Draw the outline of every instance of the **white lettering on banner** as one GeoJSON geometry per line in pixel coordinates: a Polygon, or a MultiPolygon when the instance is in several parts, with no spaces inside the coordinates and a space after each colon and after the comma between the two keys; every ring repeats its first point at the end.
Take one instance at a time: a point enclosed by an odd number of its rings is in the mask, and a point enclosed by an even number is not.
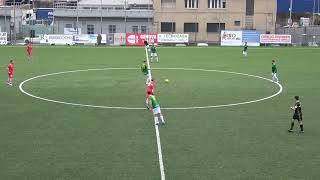
{"type": "MultiPolygon", "coordinates": [[[[96,44],[97,42],[97,40],[98,34],[83,34],[79,35],[74,35],[74,42],[77,44],[96,44]]],[[[102,40],[101,38],[101,43],[106,43],[107,37],[107,35],[105,34],[101,34],[102,40]]]]}
{"type": "Polygon", "coordinates": [[[128,38],[127,38],[129,43],[134,44],[136,43],[136,37],[133,33],[132,35],[129,35],[128,38]]]}
{"type": "Polygon", "coordinates": [[[189,34],[158,34],[158,42],[163,43],[188,43],[189,41],[189,34]]]}
{"type": "Polygon", "coordinates": [[[68,45],[66,44],[72,45],[74,44],[73,39],[73,35],[48,35],[48,42],[49,44],[64,45],[68,45]]]}
{"type": "Polygon", "coordinates": [[[7,45],[7,32],[0,32],[0,45],[7,45]]]}
{"type": "Polygon", "coordinates": [[[140,37],[142,39],[155,39],[158,37],[155,35],[142,34],[140,37]]]}
{"type": "Polygon", "coordinates": [[[271,43],[278,44],[291,44],[291,35],[283,34],[261,34],[260,37],[260,43],[269,44],[273,44],[271,43]]]}
{"type": "Polygon", "coordinates": [[[227,31],[221,31],[221,46],[242,46],[242,31],[229,31],[225,30],[227,31]]]}

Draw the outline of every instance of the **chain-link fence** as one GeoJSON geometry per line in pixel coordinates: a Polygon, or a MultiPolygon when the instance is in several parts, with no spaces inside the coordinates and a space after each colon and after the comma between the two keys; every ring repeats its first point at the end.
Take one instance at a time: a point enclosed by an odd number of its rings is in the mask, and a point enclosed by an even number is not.
{"type": "Polygon", "coordinates": [[[276,29],[276,33],[279,34],[290,34],[292,37],[292,45],[295,46],[309,46],[314,47],[320,45],[320,26],[311,26],[309,27],[281,27],[276,29]]]}

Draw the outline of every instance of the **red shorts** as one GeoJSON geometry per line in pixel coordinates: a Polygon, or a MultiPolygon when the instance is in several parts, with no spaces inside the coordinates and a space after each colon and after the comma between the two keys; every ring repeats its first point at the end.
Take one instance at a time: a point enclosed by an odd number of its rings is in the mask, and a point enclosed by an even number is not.
{"type": "Polygon", "coordinates": [[[27,52],[30,57],[32,54],[32,50],[29,51],[29,49],[27,52]]]}
{"type": "Polygon", "coordinates": [[[13,74],[12,73],[8,73],[8,77],[11,78],[13,77],[13,74]]]}

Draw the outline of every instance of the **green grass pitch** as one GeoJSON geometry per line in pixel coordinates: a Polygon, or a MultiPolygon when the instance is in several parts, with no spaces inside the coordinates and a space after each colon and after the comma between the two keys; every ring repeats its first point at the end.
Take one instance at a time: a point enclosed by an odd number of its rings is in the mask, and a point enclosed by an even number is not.
{"type": "MultiPolygon", "coordinates": [[[[89,71],[62,74],[36,79],[25,84],[23,89],[35,95],[61,101],[102,106],[145,107],[145,78],[140,71],[139,66],[145,58],[144,48],[49,47],[34,46],[34,62],[27,62],[25,47],[0,47],[0,78],[2,82],[0,86],[0,179],[13,180],[29,179],[36,180],[77,180],[81,179],[100,180],[160,180],[160,175],[155,132],[151,113],[145,110],[102,109],[67,105],[44,101],[27,96],[21,93],[18,86],[24,80],[39,75],[65,71],[107,68],[138,68],[132,69],[89,71]],[[14,87],[6,87],[5,82],[7,77],[6,66],[10,58],[15,59],[14,87]]],[[[271,60],[276,58],[279,79],[284,88],[281,94],[271,99],[255,103],[237,106],[206,109],[180,110],[162,110],[168,124],[160,128],[161,141],[166,180],[209,180],[216,179],[233,180],[270,179],[285,180],[320,179],[320,152],[320,122],[317,115],[320,99],[319,66],[320,49],[290,48],[249,48],[249,57],[243,58],[241,48],[157,48],[160,62],[151,64],[153,68],[187,68],[220,70],[244,73],[271,78],[271,60]],[[297,125],[293,134],[286,133],[292,116],[291,108],[295,94],[301,96],[304,117],[305,133],[299,134],[297,125]]],[[[156,81],[155,91],[162,107],[182,107],[205,106],[243,102],[270,96],[278,91],[279,87],[270,82],[252,77],[216,72],[193,71],[162,69],[153,69],[153,76],[156,81]],[[169,79],[171,83],[165,83],[164,79],[169,79]]]]}

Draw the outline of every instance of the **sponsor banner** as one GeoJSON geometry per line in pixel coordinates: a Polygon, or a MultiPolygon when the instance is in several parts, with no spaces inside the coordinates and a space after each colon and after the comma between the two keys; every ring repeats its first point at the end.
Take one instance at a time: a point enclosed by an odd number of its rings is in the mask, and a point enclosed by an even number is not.
{"type": "MultiPolygon", "coordinates": [[[[98,34],[82,34],[78,35],[74,35],[74,43],[79,44],[96,44],[97,42],[97,38],[98,34]]],[[[101,34],[102,38],[101,42],[102,44],[106,44],[107,40],[107,35],[105,34],[101,34]]]]}
{"type": "Polygon", "coordinates": [[[283,34],[261,34],[260,37],[260,43],[269,44],[291,44],[291,35],[283,34]]]}
{"type": "Polygon", "coordinates": [[[107,34],[107,45],[113,45],[114,43],[114,34],[107,34]]]}
{"type": "Polygon", "coordinates": [[[40,44],[48,44],[48,35],[46,34],[42,34],[40,35],[39,36],[40,40],[40,44]]]}
{"type": "Polygon", "coordinates": [[[158,42],[161,43],[188,43],[189,41],[189,34],[158,34],[158,42]]]}
{"type": "Polygon", "coordinates": [[[74,28],[64,28],[64,34],[73,35],[81,34],[81,28],[78,28],[78,30],[74,28]]]}
{"type": "Polygon", "coordinates": [[[113,45],[126,45],[126,33],[114,33],[113,36],[114,40],[113,38],[113,45]]]}
{"type": "Polygon", "coordinates": [[[7,45],[7,32],[0,32],[0,45],[7,45]]]}
{"type": "Polygon", "coordinates": [[[243,45],[246,41],[248,46],[260,46],[260,33],[259,33],[255,31],[250,30],[246,30],[242,32],[242,39],[243,45]]]}
{"type": "Polygon", "coordinates": [[[131,33],[127,33],[126,36],[126,45],[129,46],[144,46],[144,40],[147,40],[149,44],[155,43],[153,44],[157,45],[158,41],[157,40],[157,34],[143,34],[131,33]]]}
{"type": "Polygon", "coordinates": [[[39,8],[37,9],[36,10],[36,19],[39,20],[52,20],[53,18],[53,8],[39,8]]]}
{"type": "Polygon", "coordinates": [[[57,34],[53,35],[47,35],[47,42],[48,44],[63,45],[71,45],[75,44],[73,42],[73,35],[66,35],[57,34]]]}
{"type": "Polygon", "coordinates": [[[221,31],[221,46],[241,46],[242,44],[242,31],[230,31],[224,30],[226,31],[221,31]]]}

